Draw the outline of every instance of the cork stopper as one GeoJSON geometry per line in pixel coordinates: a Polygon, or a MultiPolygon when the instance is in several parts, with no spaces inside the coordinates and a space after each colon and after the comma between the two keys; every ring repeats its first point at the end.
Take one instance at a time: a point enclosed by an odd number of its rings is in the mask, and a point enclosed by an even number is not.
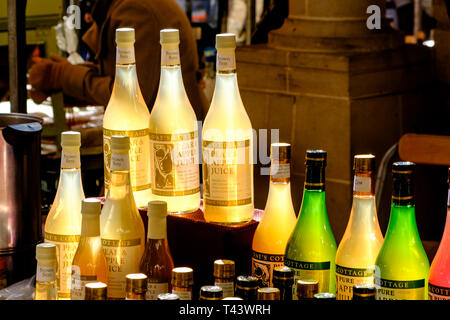
{"type": "Polygon", "coordinates": [[[236,38],[235,34],[231,33],[222,33],[216,35],[216,49],[235,49],[236,47],[236,38]]]}
{"type": "Polygon", "coordinates": [[[221,259],[214,261],[214,271],[213,273],[214,277],[219,278],[231,278],[235,276],[235,262],[231,260],[221,259]]]}
{"type": "Polygon", "coordinates": [[[134,28],[128,27],[123,27],[125,28],[120,28],[116,29],[116,39],[115,39],[117,44],[122,43],[126,43],[135,42],[135,32],[134,28]]]}
{"type": "Polygon", "coordinates": [[[314,280],[297,280],[297,295],[299,299],[310,299],[314,298],[314,295],[318,293],[319,289],[319,285],[318,281],[314,280]]]}
{"type": "Polygon", "coordinates": [[[200,290],[200,299],[203,300],[221,300],[223,296],[223,290],[221,287],[217,286],[202,286],[200,290]]]}
{"type": "Polygon", "coordinates": [[[132,274],[127,274],[126,277],[126,292],[128,292],[136,294],[143,294],[146,292],[147,288],[147,277],[145,274],[141,273],[136,273],[132,274]]]}
{"type": "Polygon", "coordinates": [[[107,286],[105,283],[99,282],[94,282],[92,283],[87,283],[85,286],[85,300],[106,300],[107,292],[107,286]]]}
{"type": "Polygon", "coordinates": [[[41,243],[36,246],[36,260],[56,260],[56,247],[54,244],[50,243],[41,243]]]}
{"type": "Polygon", "coordinates": [[[272,143],[271,146],[271,156],[272,160],[278,161],[281,162],[285,161],[289,162],[291,157],[291,145],[288,143],[272,143]]]}
{"type": "Polygon", "coordinates": [[[64,147],[80,147],[81,145],[81,136],[80,132],[74,131],[66,131],[61,133],[61,146],[64,147]]]}
{"type": "Polygon", "coordinates": [[[354,156],[354,161],[353,168],[355,173],[369,173],[374,171],[375,169],[375,156],[372,154],[359,154],[354,156]]]}
{"type": "Polygon", "coordinates": [[[177,29],[164,29],[160,30],[160,43],[163,44],[168,44],[170,43],[175,44],[179,44],[180,40],[179,34],[179,30],[177,29]]]}
{"type": "Polygon", "coordinates": [[[130,138],[127,136],[112,136],[111,139],[111,145],[110,147],[112,152],[128,152],[130,148],[130,138]]]}
{"type": "Polygon", "coordinates": [[[150,201],[148,204],[148,209],[147,214],[149,217],[153,217],[164,218],[168,215],[167,210],[167,203],[164,201],[150,201]]]}
{"type": "Polygon", "coordinates": [[[193,269],[188,267],[177,267],[172,270],[172,282],[171,280],[172,286],[182,287],[185,287],[192,286],[194,281],[193,280],[193,269]]]}
{"type": "Polygon", "coordinates": [[[82,201],[81,212],[83,214],[96,215],[100,215],[101,211],[101,201],[97,199],[91,198],[87,199],[83,199],[82,201]]]}
{"type": "Polygon", "coordinates": [[[257,300],[280,300],[280,290],[277,288],[269,287],[265,287],[263,288],[259,288],[257,292],[257,300]]]}

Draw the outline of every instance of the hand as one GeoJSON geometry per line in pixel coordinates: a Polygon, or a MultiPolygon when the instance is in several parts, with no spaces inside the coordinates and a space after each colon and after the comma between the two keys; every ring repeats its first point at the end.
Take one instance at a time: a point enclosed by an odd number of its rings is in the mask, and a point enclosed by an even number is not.
{"type": "Polygon", "coordinates": [[[45,92],[33,89],[29,91],[29,96],[36,104],[40,104],[46,100],[50,94],[45,92]]]}
{"type": "Polygon", "coordinates": [[[55,55],[51,55],[49,59],[37,57],[33,57],[32,59],[34,63],[29,71],[28,83],[32,85],[33,89],[37,91],[46,92],[57,91],[62,89],[62,79],[64,72],[65,68],[70,64],[67,60],[61,57],[55,55]]]}

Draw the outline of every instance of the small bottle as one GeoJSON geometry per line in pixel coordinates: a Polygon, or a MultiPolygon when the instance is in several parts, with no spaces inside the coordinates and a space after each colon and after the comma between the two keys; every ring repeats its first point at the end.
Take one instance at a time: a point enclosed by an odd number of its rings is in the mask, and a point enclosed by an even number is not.
{"type": "Polygon", "coordinates": [[[376,288],[374,284],[355,284],[353,287],[353,293],[352,300],[375,300],[376,296],[376,288]]]}
{"type": "Polygon", "coordinates": [[[221,287],[217,286],[202,286],[200,290],[200,299],[198,300],[221,300],[223,297],[223,291],[221,287]]]}
{"type": "Polygon", "coordinates": [[[335,294],[330,293],[326,292],[328,293],[318,293],[314,295],[314,299],[321,300],[336,300],[336,298],[335,294]]]}
{"type": "Polygon", "coordinates": [[[318,292],[319,294],[319,284],[317,280],[298,280],[297,283],[297,296],[298,300],[306,300],[313,299],[318,292]]]}
{"type": "Polygon", "coordinates": [[[85,285],[85,289],[84,300],[107,300],[107,286],[105,283],[99,282],[93,282],[85,285]]]}
{"type": "Polygon", "coordinates": [[[287,301],[292,300],[292,288],[294,281],[294,273],[292,269],[286,266],[279,266],[274,268],[273,273],[273,286],[279,289],[280,293],[280,300],[284,300],[287,301]]]}
{"type": "Polygon", "coordinates": [[[135,273],[137,274],[128,274],[126,277],[126,300],[145,300],[147,287],[147,277],[145,274],[139,273],[135,273]]]}
{"type": "Polygon", "coordinates": [[[223,288],[223,297],[230,297],[234,295],[235,287],[235,262],[231,260],[222,259],[214,261],[214,275],[215,281],[214,285],[223,288]]]}
{"type": "Polygon", "coordinates": [[[280,290],[277,288],[269,287],[265,287],[263,288],[259,288],[257,291],[257,300],[280,300],[280,290]]]}
{"type": "Polygon", "coordinates": [[[57,300],[57,289],[56,272],[57,268],[56,247],[53,243],[41,243],[36,246],[36,256],[37,264],[36,281],[35,300],[57,300]]]}
{"type": "Polygon", "coordinates": [[[192,300],[192,290],[194,281],[193,280],[193,269],[188,267],[177,267],[172,270],[172,282],[171,280],[172,288],[172,293],[178,295],[181,300],[192,300]]]}
{"type": "Polygon", "coordinates": [[[258,278],[252,276],[248,276],[242,275],[237,277],[237,279],[235,295],[242,298],[244,300],[253,301],[257,299],[257,291],[259,287],[259,282],[258,278]]]}
{"type": "Polygon", "coordinates": [[[179,296],[177,294],[169,293],[162,293],[157,295],[157,300],[180,300],[179,296]]]}

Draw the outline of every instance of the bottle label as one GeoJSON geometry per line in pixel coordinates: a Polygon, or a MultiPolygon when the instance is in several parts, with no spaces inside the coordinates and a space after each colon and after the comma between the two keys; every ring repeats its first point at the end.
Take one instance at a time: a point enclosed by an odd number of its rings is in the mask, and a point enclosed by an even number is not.
{"type": "Polygon", "coordinates": [[[63,151],[61,157],[61,168],[63,169],[80,168],[81,166],[80,157],[80,153],[78,152],[71,152],[63,151]]]}
{"type": "Polygon", "coordinates": [[[236,70],[235,54],[217,54],[216,66],[217,70],[236,70]]]}
{"type": "Polygon", "coordinates": [[[361,192],[368,193],[372,192],[372,188],[371,184],[372,180],[370,177],[366,177],[356,176],[355,174],[354,178],[353,191],[357,192],[361,192]]]}
{"type": "Polygon", "coordinates": [[[184,291],[172,290],[172,293],[178,295],[179,299],[182,300],[192,300],[192,292],[190,291],[184,291]]]}
{"type": "Polygon", "coordinates": [[[130,137],[130,150],[129,154],[130,180],[133,191],[140,191],[148,189],[151,187],[150,166],[150,148],[149,129],[135,130],[124,131],[116,130],[111,130],[103,128],[104,148],[104,180],[105,188],[109,190],[110,180],[111,154],[110,144],[112,135],[124,135],[130,137]]]}
{"type": "Polygon", "coordinates": [[[162,50],[161,61],[161,65],[165,66],[168,65],[178,65],[180,64],[180,60],[179,49],[167,49],[163,48],[162,50]]]}
{"type": "Polygon", "coordinates": [[[429,283],[428,286],[428,294],[429,300],[450,300],[450,288],[436,286],[429,283]]]}
{"type": "Polygon", "coordinates": [[[72,265],[72,275],[71,280],[72,278],[71,287],[71,300],[84,300],[85,298],[85,285],[89,283],[96,282],[97,280],[97,276],[95,275],[81,275],[80,267],[75,265],[72,265]]]}
{"type": "Polygon", "coordinates": [[[107,294],[109,298],[125,298],[126,294],[126,275],[132,273],[139,273],[139,265],[142,253],[142,242],[140,238],[128,240],[121,240],[103,239],[102,237],[102,244],[108,267],[108,287],[107,294]]]}
{"type": "Polygon", "coordinates": [[[169,289],[168,283],[156,283],[148,282],[147,285],[146,300],[157,300],[158,295],[164,293],[168,293],[168,287],[169,289]]]}
{"type": "Polygon", "coordinates": [[[117,46],[116,55],[116,63],[119,64],[134,64],[135,62],[135,53],[134,46],[126,47],[121,47],[117,46]]]}
{"type": "Polygon", "coordinates": [[[339,300],[351,300],[353,296],[353,286],[356,284],[374,284],[374,276],[373,278],[375,268],[374,266],[369,268],[347,268],[342,266],[336,265],[336,298],[339,300]]]}
{"type": "Polygon", "coordinates": [[[56,279],[56,270],[55,266],[40,266],[38,263],[37,268],[36,277],[36,281],[41,282],[48,282],[55,281],[56,279]]]}
{"type": "Polygon", "coordinates": [[[290,178],[290,164],[272,164],[271,167],[271,177],[274,179],[286,179],[290,178]]]}
{"type": "Polygon", "coordinates": [[[382,279],[375,277],[376,295],[376,300],[423,300],[425,297],[425,279],[423,279],[412,281],[401,281],[382,279]]]}
{"type": "Polygon", "coordinates": [[[285,265],[293,269],[294,271],[294,284],[292,288],[292,293],[293,300],[298,300],[297,293],[297,280],[317,280],[319,284],[319,293],[325,292],[329,292],[330,268],[330,261],[322,262],[308,262],[285,259],[285,265]]]}
{"type": "Polygon", "coordinates": [[[229,281],[231,282],[215,282],[214,285],[217,286],[221,287],[223,291],[223,298],[228,297],[233,297],[234,295],[235,290],[234,289],[234,281],[229,281]]]}
{"type": "Polygon", "coordinates": [[[51,243],[55,244],[56,248],[57,264],[57,272],[56,276],[58,292],[58,298],[70,298],[71,288],[72,261],[78,247],[80,235],[61,235],[45,232],[45,242],[51,243]]]}
{"type": "Polygon", "coordinates": [[[198,151],[198,140],[197,131],[193,132],[180,134],[159,134],[151,133],[150,137],[152,188],[152,193],[161,196],[182,196],[195,194],[200,192],[198,151]]]}
{"type": "Polygon", "coordinates": [[[128,170],[130,169],[129,162],[129,155],[128,153],[124,154],[112,153],[111,156],[111,160],[110,169],[113,170],[128,170]]]}
{"type": "Polygon", "coordinates": [[[252,165],[250,162],[250,140],[226,142],[207,141],[203,140],[203,162],[204,200],[207,205],[218,206],[238,206],[252,204],[252,165]]]}
{"type": "Polygon", "coordinates": [[[252,275],[260,279],[260,283],[262,287],[273,287],[272,279],[273,281],[273,269],[278,266],[284,266],[284,255],[278,255],[268,254],[252,251],[252,275]]]}

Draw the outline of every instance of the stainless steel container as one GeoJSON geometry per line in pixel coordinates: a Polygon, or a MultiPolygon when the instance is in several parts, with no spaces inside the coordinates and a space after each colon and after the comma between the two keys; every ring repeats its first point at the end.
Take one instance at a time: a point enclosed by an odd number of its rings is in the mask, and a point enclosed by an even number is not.
{"type": "Polygon", "coordinates": [[[42,128],[42,120],[36,117],[20,114],[11,114],[0,114],[0,260],[6,261],[7,285],[8,285],[31,276],[35,273],[35,261],[34,254],[36,244],[42,239],[41,213],[40,150],[40,139],[42,128]]]}

